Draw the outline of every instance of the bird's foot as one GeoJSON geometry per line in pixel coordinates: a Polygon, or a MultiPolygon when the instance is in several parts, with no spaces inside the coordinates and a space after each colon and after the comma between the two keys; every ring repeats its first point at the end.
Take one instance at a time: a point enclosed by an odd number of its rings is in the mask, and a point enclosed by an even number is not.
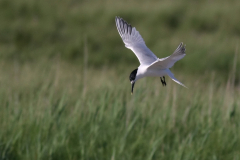
{"type": "Polygon", "coordinates": [[[166,83],[164,75],[162,80],[162,77],[160,77],[161,81],[163,86],[166,86],[166,83]]]}

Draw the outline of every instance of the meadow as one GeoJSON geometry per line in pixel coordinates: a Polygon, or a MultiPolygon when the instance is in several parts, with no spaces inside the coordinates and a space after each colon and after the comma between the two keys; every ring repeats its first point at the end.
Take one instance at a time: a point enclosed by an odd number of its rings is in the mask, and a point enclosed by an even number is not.
{"type": "Polygon", "coordinates": [[[95,0],[87,1],[65,0],[59,1],[9,0],[0,0],[0,145],[0,160],[57,160],[61,159],[78,160],[92,160],[109,159],[138,160],[142,159],[151,160],[202,160],[240,160],[240,118],[239,114],[240,96],[240,40],[240,22],[237,15],[240,15],[240,2],[235,0],[227,1],[155,1],[129,1],[95,0]],[[115,26],[115,16],[122,17],[139,31],[149,48],[160,58],[170,55],[182,41],[186,44],[187,54],[181,61],[177,62],[171,70],[177,79],[184,83],[188,89],[177,84],[167,77],[167,86],[163,87],[159,78],[147,78],[139,80],[135,85],[134,93],[131,97],[131,85],[128,78],[130,72],[140,64],[134,54],[124,46],[115,26]]]}

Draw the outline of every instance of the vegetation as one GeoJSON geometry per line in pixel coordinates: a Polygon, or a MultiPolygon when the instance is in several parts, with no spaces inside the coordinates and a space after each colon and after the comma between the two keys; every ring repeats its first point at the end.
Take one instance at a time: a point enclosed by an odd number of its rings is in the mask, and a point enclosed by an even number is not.
{"type": "Polygon", "coordinates": [[[93,0],[89,1],[63,0],[64,1],[0,0],[0,7],[0,105],[0,160],[25,159],[50,159],[54,160],[65,159],[75,160],[80,159],[90,160],[95,159],[127,159],[131,160],[140,159],[154,160],[163,159],[182,159],[186,160],[199,159],[205,159],[236,160],[240,159],[240,119],[239,113],[240,97],[239,52],[240,21],[236,15],[240,15],[240,1],[147,1],[115,1],[107,0],[97,1],[93,0]],[[138,66],[138,61],[133,53],[125,47],[117,32],[115,25],[115,16],[120,16],[137,28],[143,37],[148,47],[159,57],[165,57],[173,52],[180,42],[187,44],[187,56],[176,64],[171,70],[189,89],[180,86],[167,77],[167,86],[163,88],[159,78],[147,78],[139,80],[135,86],[134,95],[130,94],[131,86],[128,79],[130,72],[138,66]]]}

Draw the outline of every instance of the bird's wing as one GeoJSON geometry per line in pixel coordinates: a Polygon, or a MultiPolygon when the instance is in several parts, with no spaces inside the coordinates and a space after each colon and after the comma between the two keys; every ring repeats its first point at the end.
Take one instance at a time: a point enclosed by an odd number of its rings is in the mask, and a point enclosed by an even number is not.
{"type": "Polygon", "coordinates": [[[187,54],[185,54],[186,48],[185,50],[185,45],[182,44],[184,43],[180,43],[180,44],[174,52],[173,54],[167,57],[160,59],[159,59],[151,64],[148,68],[148,69],[155,68],[164,69],[171,68],[174,64],[176,62],[181,59],[187,54]]]}
{"type": "Polygon", "coordinates": [[[125,47],[130,49],[134,52],[138,59],[141,65],[149,65],[151,64],[158,59],[154,53],[147,47],[143,39],[135,27],[133,27],[120,17],[117,17],[115,18],[117,29],[125,45],[125,47]]]}

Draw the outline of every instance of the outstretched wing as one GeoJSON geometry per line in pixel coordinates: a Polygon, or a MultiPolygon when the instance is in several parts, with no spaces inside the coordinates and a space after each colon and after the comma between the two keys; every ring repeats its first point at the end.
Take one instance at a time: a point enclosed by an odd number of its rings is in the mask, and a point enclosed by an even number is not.
{"type": "Polygon", "coordinates": [[[186,55],[185,53],[186,49],[185,48],[185,44],[184,46],[182,42],[180,44],[174,52],[173,54],[167,57],[160,59],[159,59],[155,62],[152,63],[148,68],[148,69],[157,67],[157,68],[161,69],[165,69],[170,68],[174,65],[174,63],[181,59],[186,55]]]}
{"type": "Polygon", "coordinates": [[[137,57],[141,65],[149,65],[151,64],[158,59],[154,53],[147,47],[143,39],[135,27],[133,27],[120,17],[116,17],[115,19],[117,28],[120,35],[125,45],[125,47],[131,49],[137,57]]]}

